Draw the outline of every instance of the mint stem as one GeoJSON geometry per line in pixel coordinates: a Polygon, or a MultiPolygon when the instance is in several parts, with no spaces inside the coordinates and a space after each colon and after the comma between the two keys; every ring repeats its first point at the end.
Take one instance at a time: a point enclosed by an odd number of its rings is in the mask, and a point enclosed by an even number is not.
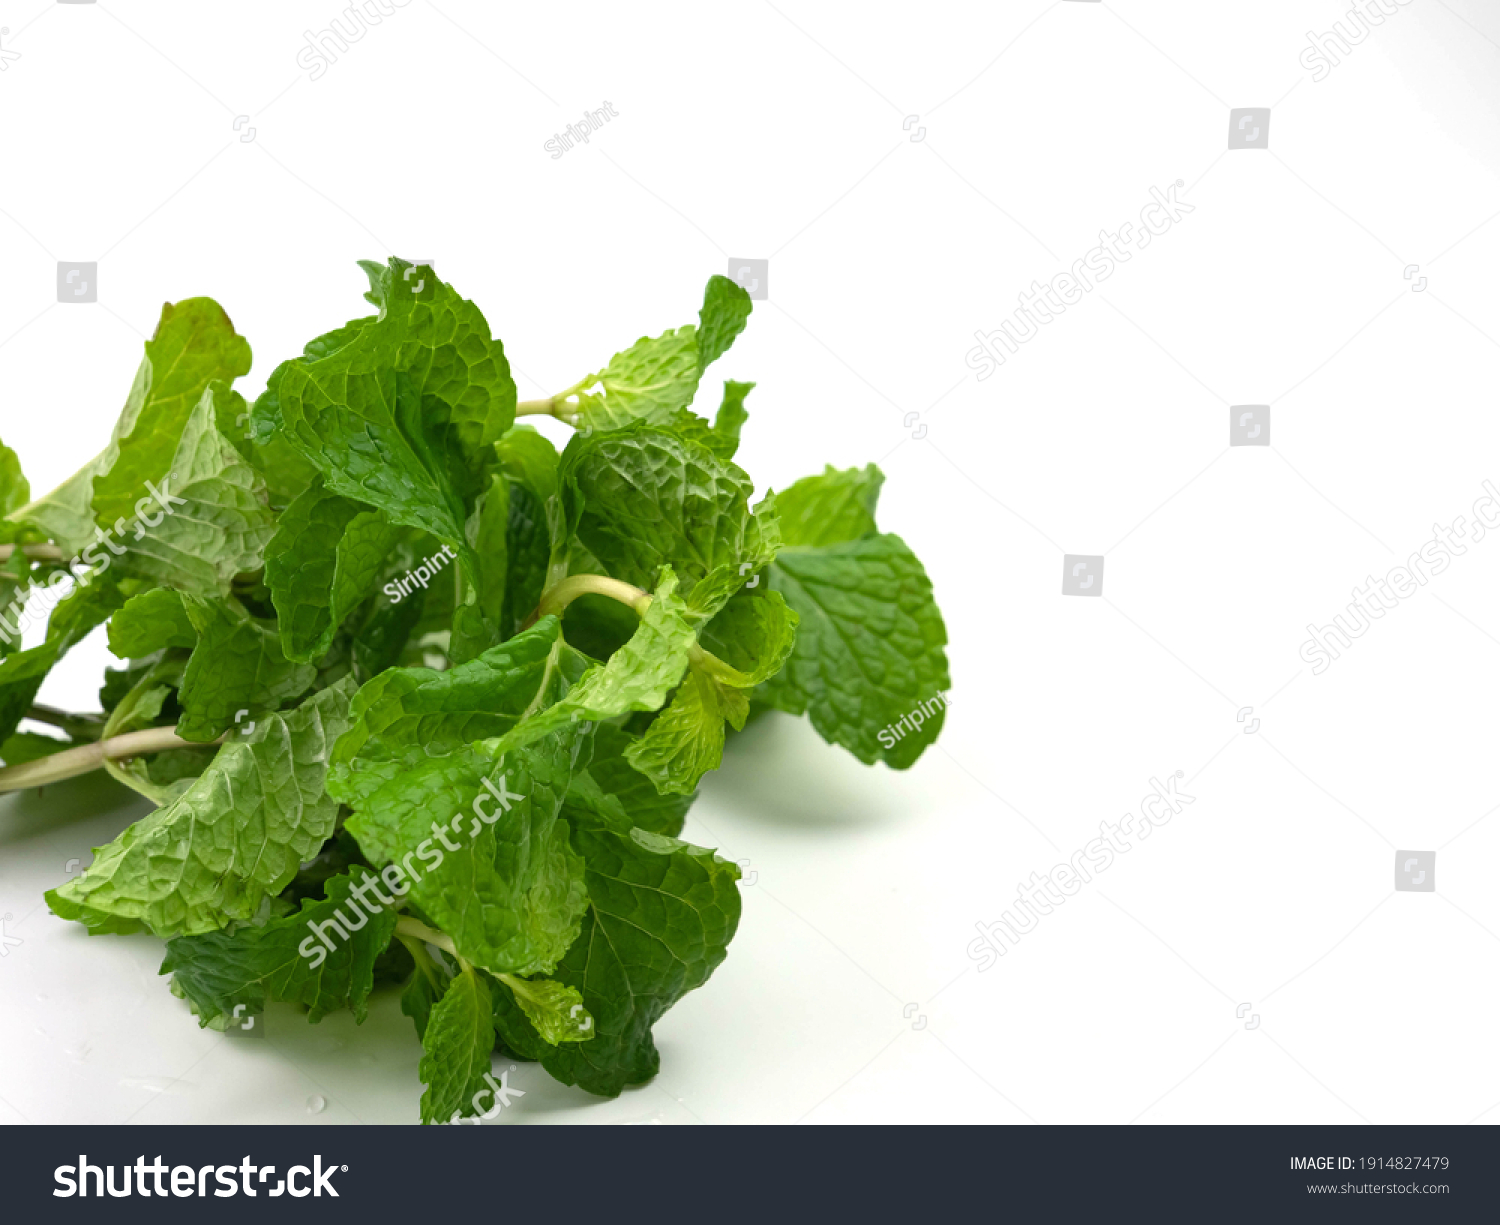
{"type": "Polygon", "coordinates": [[[175,728],[150,728],[118,736],[59,752],[38,760],[0,769],[0,793],[23,790],[91,772],[104,766],[106,760],[118,760],[171,749],[203,746],[198,742],[187,741],[178,736],[175,728]]]}
{"type": "Polygon", "coordinates": [[[64,731],[73,739],[97,741],[102,733],[104,724],[101,716],[71,713],[41,704],[34,704],[28,710],[25,717],[32,721],[49,725],[64,731]]]}
{"type": "Polygon", "coordinates": [[[532,620],[548,615],[560,614],[572,601],[584,595],[593,594],[606,596],[624,604],[640,615],[644,615],[652,600],[652,595],[635,586],[603,575],[576,575],[563,579],[544,593],[532,620]]]}
{"type": "Polygon", "coordinates": [[[52,544],[34,544],[18,546],[7,544],[0,546],[0,564],[8,561],[19,548],[23,556],[36,561],[62,562],[66,560],[66,555],[61,548],[52,544]]]}

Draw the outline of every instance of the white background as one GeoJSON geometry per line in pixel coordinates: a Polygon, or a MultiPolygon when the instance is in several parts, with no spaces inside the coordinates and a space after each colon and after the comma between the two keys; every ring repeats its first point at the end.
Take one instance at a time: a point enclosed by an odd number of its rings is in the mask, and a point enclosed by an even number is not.
{"type": "MultiPolygon", "coordinates": [[[[327,27],[339,3],[1,2],[0,181],[0,433],[42,493],[102,447],[163,301],[213,295],[255,347],[247,395],[307,339],[367,310],[357,258],[430,257],[503,337],[523,398],[556,392],[636,338],[695,320],[704,280],[736,257],[770,257],[769,297],[713,376],[757,379],[741,461],[764,488],[822,469],[878,461],[889,476],[879,518],[924,558],[948,622],[955,703],[940,743],[906,774],[865,768],[781,715],[744,734],[696,807],[685,836],[747,862],[744,919],[725,966],[659,1024],[659,1079],[604,1104],[522,1065],[510,1083],[527,1091],[498,1121],[1489,1122],[1500,1120],[1497,707],[1500,647],[1500,542],[1479,542],[1316,677],[1297,654],[1307,628],[1345,610],[1353,586],[1396,565],[1499,480],[1500,14],[1492,0],[1414,0],[1317,82],[1298,57],[1347,7],[1322,0],[894,4],[515,4],[414,0],[369,31],[315,82],[296,62],[305,30],[327,27]],[[983,974],[964,950],[1029,876],[1069,856],[1177,769],[1194,803],[1080,892],[983,974]],[[997,328],[1033,279],[1051,280],[1178,179],[1194,210],[981,383],[964,364],[975,330],[997,328]],[[1106,555],[1103,599],[1061,597],[1063,552],[1106,555]],[[55,261],[99,260],[98,305],[56,304],[55,261]],[[1272,106],[1269,151],[1226,151],[1230,107],[1272,106]],[[1271,404],[1272,447],[1229,448],[1230,405],[1271,404]],[[1436,850],[1436,893],[1392,892],[1397,849],[1436,850]],[[607,99],[620,117],[556,161],[542,142],[607,99]]],[[[388,995],[363,1028],[272,1008],[263,1044],[202,1032],[157,976],[159,941],[87,936],[47,914],[39,896],[141,811],[97,777],[0,802],[0,907],[10,939],[0,963],[0,1120],[158,1122],[416,1120],[418,1041],[388,995]]],[[[50,680],[44,699],[91,709],[107,653],[91,639],[50,680]]]]}

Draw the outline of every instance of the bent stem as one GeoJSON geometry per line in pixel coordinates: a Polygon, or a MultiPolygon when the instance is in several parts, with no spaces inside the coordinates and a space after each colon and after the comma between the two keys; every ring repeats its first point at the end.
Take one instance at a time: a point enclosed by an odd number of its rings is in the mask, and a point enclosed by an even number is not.
{"type": "Polygon", "coordinates": [[[410,916],[401,916],[397,921],[395,933],[403,942],[414,941],[432,945],[444,951],[454,958],[464,973],[472,972],[472,965],[459,954],[451,937],[444,933],[432,928],[410,916]]]}
{"type": "MultiPolygon", "coordinates": [[[[545,615],[560,615],[571,602],[582,596],[591,594],[607,596],[629,607],[639,616],[644,616],[653,601],[651,594],[631,584],[602,575],[576,575],[563,579],[545,592],[536,610],[522,628],[528,628],[545,615]]],[[[732,685],[740,683],[737,671],[694,641],[688,652],[689,663],[732,685]]]]}
{"type": "MultiPolygon", "coordinates": [[[[0,769],[0,793],[23,790],[91,772],[104,766],[106,761],[123,759],[177,748],[203,747],[201,743],[185,740],[177,736],[175,728],[149,728],[59,752],[38,760],[0,769]]],[[[222,737],[213,744],[221,744],[226,737],[222,737]]]]}
{"type": "Polygon", "coordinates": [[[652,596],[640,588],[628,583],[601,575],[577,575],[563,579],[544,593],[528,625],[543,616],[559,614],[574,600],[584,595],[593,594],[606,596],[624,604],[641,616],[651,604],[652,596]]]}

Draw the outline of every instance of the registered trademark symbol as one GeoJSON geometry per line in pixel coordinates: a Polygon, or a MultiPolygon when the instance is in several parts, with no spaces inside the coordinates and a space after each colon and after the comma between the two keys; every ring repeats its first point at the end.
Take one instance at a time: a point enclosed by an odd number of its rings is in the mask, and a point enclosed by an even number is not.
{"type": "Polygon", "coordinates": [[[347,1164],[341,1166],[341,1172],[347,1172],[349,1168],[347,1164]]]}

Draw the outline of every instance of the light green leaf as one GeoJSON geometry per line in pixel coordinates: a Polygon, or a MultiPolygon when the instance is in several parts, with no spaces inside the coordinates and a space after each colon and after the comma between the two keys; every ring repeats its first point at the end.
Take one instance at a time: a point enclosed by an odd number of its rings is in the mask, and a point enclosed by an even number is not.
{"type": "Polygon", "coordinates": [[[731,660],[743,665],[743,670],[718,657],[702,658],[691,665],[688,676],[667,708],[651,724],[639,741],[626,750],[627,762],[665,794],[692,795],[703,773],[719,767],[725,743],[725,723],[742,730],[749,712],[748,691],[779,671],[792,651],[798,619],[776,592],[758,598],[736,597],[710,625],[718,629],[718,641],[732,649],[731,660]]]}
{"type": "Polygon", "coordinates": [[[477,308],[426,269],[393,259],[379,278],[380,316],[351,323],[304,356],[277,368],[275,398],[259,400],[252,414],[252,436],[263,442],[279,429],[321,473],[330,491],[378,508],[394,523],[418,527],[463,552],[466,504],[478,491],[478,472],[483,453],[512,426],[516,393],[504,351],[477,308]]]}
{"type": "Polygon", "coordinates": [[[581,994],[576,988],[550,980],[525,980],[509,974],[497,976],[510,989],[515,1001],[542,1039],[549,1044],[587,1041],[593,1037],[594,1020],[584,1007],[581,994]]]}
{"type": "Polygon", "coordinates": [[[32,504],[7,512],[11,522],[29,525],[71,553],[84,548],[95,538],[95,523],[108,528],[118,518],[132,518],[134,505],[145,492],[147,479],[157,483],[170,470],[185,424],[213,379],[230,382],[250,369],[250,345],[236,333],[223,309],[209,298],[198,298],[164,306],[154,337],[145,344],[145,356],[107,449],[62,485],[32,504]]]}
{"type": "MultiPolygon", "coordinates": [[[[261,569],[263,553],[275,526],[260,477],[216,427],[211,389],[191,412],[167,471],[145,488],[127,516],[118,517],[111,528],[126,551],[112,563],[124,574],[173,587],[184,593],[203,596],[228,595],[236,575],[261,569]]],[[[91,551],[106,556],[98,547],[91,551]]]]}
{"type": "Polygon", "coordinates": [[[199,934],[253,918],[265,898],[279,893],[333,832],[339,805],[324,793],[328,754],[346,724],[353,684],[346,680],[315,695],[290,713],[263,716],[251,736],[231,739],[184,795],[132,825],[111,844],[97,849],[93,866],[45,896],[54,913],[98,931],[139,920],[161,937],[199,934]]]}
{"type": "Polygon", "coordinates": [[[489,986],[471,969],[458,975],[431,1009],[423,1038],[424,1053],[419,1065],[419,1077],[427,1087],[420,1102],[421,1120],[423,1124],[441,1124],[483,1112],[475,1103],[488,1091],[485,1077],[491,1070],[491,1055],[495,1042],[492,1001],[489,986]]]}
{"type": "Polygon", "coordinates": [[[634,711],[659,710],[683,675],[697,638],[684,604],[675,594],[676,580],[669,567],[664,569],[662,579],[632,638],[603,665],[592,666],[561,700],[521,722],[494,742],[491,750],[497,755],[533,742],[573,723],[603,721],[634,711]]]}
{"type": "Polygon", "coordinates": [[[443,672],[422,668],[390,669],[361,687],[351,706],[349,729],[335,747],[329,784],[330,793],[351,805],[387,780],[430,756],[440,758],[473,742],[502,735],[517,725],[523,713],[541,701],[558,668],[559,625],[556,617],[546,617],[524,633],[468,662],[443,672]]]}
{"type": "Polygon", "coordinates": [[[828,465],[822,475],[804,478],[777,495],[784,547],[817,547],[861,539],[876,532],[875,510],[884,475],[872,464],[862,469],[837,470],[828,465]]]}
{"type": "Polygon", "coordinates": [[[727,443],[728,453],[724,458],[732,458],[738,448],[742,428],[749,416],[744,406],[745,399],[756,384],[752,382],[725,381],[723,399],[714,419],[713,431],[727,443]]]}
{"type": "Polygon", "coordinates": [[[193,649],[198,644],[199,636],[190,619],[182,597],[178,592],[169,588],[155,588],[129,599],[111,619],[108,626],[108,639],[111,652],[121,659],[139,659],[165,649],[193,649]]]}

